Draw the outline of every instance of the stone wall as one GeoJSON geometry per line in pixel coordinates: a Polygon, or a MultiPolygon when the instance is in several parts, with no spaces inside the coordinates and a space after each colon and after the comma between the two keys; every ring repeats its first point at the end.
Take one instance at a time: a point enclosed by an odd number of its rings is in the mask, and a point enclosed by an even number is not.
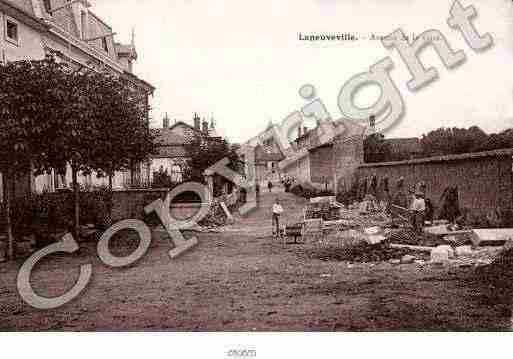
{"type": "Polygon", "coordinates": [[[310,160],[310,166],[311,182],[314,183],[323,185],[327,182],[330,188],[332,186],[333,180],[333,147],[330,145],[324,145],[326,146],[321,146],[314,149],[309,152],[310,160]]]}
{"type": "Polygon", "coordinates": [[[369,179],[376,174],[379,183],[384,177],[389,177],[389,183],[393,195],[397,180],[404,176],[406,188],[412,188],[418,181],[423,181],[427,184],[426,196],[432,200],[435,206],[439,206],[440,197],[447,186],[457,186],[459,190],[460,205],[478,213],[485,214],[497,208],[508,210],[513,209],[513,149],[435,157],[423,159],[395,162],[368,164],[361,165],[357,172],[360,179],[365,178],[369,179]]]}
{"type": "Polygon", "coordinates": [[[113,203],[111,215],[112,221],[115,222],[125,219],[144,219],[144,208],[159,198],[164,200],[168,192],[166,189],[151,189],[137,190],[133,190],[113,191],[113,203]]]}
{"type": "Polygon", "coordinates": [[[364,157],[363,138],[363,134],[354,134],[351,136],[334,141],[333,150],[333,154],[335,157],[334,165],[335,169],[334,171],[336,188],[335,189],[336,194],[342,193],[349,190],[355,178],[358,168],[363,162],[364,157]]]}
{"type": "MultiPolygon", "coordinates": [[[[142,220],[145,218],[144,207],[159,199],[164,200],[168,192],[166,189],[144,189],[142,190],[131,190],[117,191],[113,192],[113,206],[111,214],[112,221],[115,222],[125,219],[138,219],[142,220]]],[[[171,216],[176,219],[181,220],[193,217],[197,213],[201,207],[202,203],[172,203],[170,207],[171,216]]],[[[231,193],[217,198],[218,201],[224,201],[229,206],[233,206],[240,199],[240,190],[235,190],[231,193]]]]}

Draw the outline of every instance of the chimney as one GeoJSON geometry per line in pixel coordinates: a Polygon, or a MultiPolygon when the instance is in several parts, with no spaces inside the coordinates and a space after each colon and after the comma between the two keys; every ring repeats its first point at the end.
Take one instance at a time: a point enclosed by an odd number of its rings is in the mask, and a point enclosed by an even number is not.
{"type": "Polygon", "coordinates": [[[298,127],[298,137],[299,139],[302,135],[302,128],[300,124],[298,127]]]}
{"type": "Polygon", "coordinates": [[[195,130],[200,131],[200,117],[196,114],[198,113],[194,113],[194,117],[193,118],[194,122],[194,126],[195,130]]]}
{"type": "Polygon", "coordinates": [[[376,132],[375,129],[376,120],[375,119],[375,115],[371,115],[369,118],[369,127],[370,125],[371,134],[374,134],[376,132]]]}
{"type": "Polygon", "coordinates": [[[167,113],[166,113],[164,118],[163,119],[163,128],[169,128],[169,118],[167,113]]]}
{"type": "Polygon", "coordinates": [[[205,118],[204,120],[203,118],[202,127],[202,132],[206,135],[208,135],[208,123],[205,118]]]}

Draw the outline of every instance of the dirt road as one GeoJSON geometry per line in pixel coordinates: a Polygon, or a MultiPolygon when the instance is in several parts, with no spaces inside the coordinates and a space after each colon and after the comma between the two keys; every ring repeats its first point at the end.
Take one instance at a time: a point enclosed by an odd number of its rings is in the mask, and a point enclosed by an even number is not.
{"type": "MultiPolygon", "coordinates": [[[[85,292],[72,302],[58,309],[41,311],[24,304],[16,292],[16,273],[22,262],[0,264],[0,330],[147,330],[196,331],[257,331],[426,330],[509,330],[511,314],[510,303],[492,299],[487,289],[473,281],[473,269],[461,269],[407,265],[393,266],[387,263],[358,264],[310,259],[307,254],[313,245],[289,245],[274,241],[269,237],[271,223],[269,207],[277,194],[285,208],[285,222],[291,222],[298,219],[303,200],[284,193],[263,193],[261,208],[220,234],[198,234],[200,244],[190,252],[174,260],[168,258],[169,245],[164,237],[154,239],[150,250],[139,262],[126,269],[111,269],[101,263],[92,244],[83,247],[79,254],[54,256],[42,262],[33,273],[32,280],[35,288],[40,294],[50,296],[59,295],[72,285],[77,278],[79,264],[93,263],[93,277],[85,292]]],[[[122,244],[134,236],[125,235],[115,242],[120,254],[131,250],[122,244]]]]}

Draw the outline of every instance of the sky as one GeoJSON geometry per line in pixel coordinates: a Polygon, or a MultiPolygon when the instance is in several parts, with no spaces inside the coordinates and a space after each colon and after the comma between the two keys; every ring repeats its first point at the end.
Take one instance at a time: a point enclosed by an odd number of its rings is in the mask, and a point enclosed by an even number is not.
{"type": "MultiPolygon", "coordinates": [[[[208,119],[214,117],[217,129],[232,142],[242,142],[263,131],[269,122],[279,123],[288,115],[307,104],[298,94],[303,84],[312,84],[334,120],[343,117],[337,105],[337,97],[344,83],[356,74],[368,71],[370,66],[388,56],[394,61],[394,68],[390,73],[405,102],[406,112],[402,121],[386,137],[402,137],[419,136],[441,126],[469,127],[476,125],[488,132],[496,132],[513,126],[513,4],[510,0],[460,0],[463,6],[473,5],[479,15],[472,21],[480,34],[490,33],[495,45],[482,53],[475,53],[460,34],[446,25],[453,0],[260,0],[256,1],[238,0],[211,1],[203,0],[91,0],[91,10],[112,26],[117,35],[115,41],[129,42],[131,29],[135,28],[135,42],[139,56],[134,72],[141,78],[153,84],[157,89],[152,100],[152,126],[162,126],[162,118],[166,112],[171,119],[191,123],[194,111],[208,119]],[[399,28],[407,34],[419,34],[429,29],[437,29],[445,36],[454,50],[464,50],[467,61],[455,69],[447,70],[434,51],[428,47],[420,57],[427,66],[436,66],[440,78],[419,91],[409,92],[406,83],[412,78],[397,52],[386,48],[379,41],[367,39],[371,34],[385,36],[399,28]],[[355,34],[359,41],[312,42],[298,40],[300,35],[328,33],[355,34]]],[[[380,97],[376,87],[367,87],[355,98],[359,106],[370,105],[380,97]]]]}

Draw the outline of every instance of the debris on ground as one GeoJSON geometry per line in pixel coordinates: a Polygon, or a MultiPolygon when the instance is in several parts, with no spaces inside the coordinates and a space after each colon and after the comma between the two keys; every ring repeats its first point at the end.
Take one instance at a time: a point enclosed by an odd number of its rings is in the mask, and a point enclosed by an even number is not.
{"type": "Polygon", "coordinates": [[[431,262],[434,263],[445,263],[454,258],[454,251],[451,246],[447,245],[442,245],[434,248],[431,252],[431,262]]]}
{"type": "Polygon", "coordinates": [[[397,244],[416,245],[421,246],[434,247],[440,245],[444,245],[448,243],[444,239],[432,234],[428,233],[424,233],[418,234],[413,229],[409,228],[401,228],[397,229],[391,229],[387,236],[387,242],[397,244]]]}
{"type": "Polygon", "coordinates": [[[503,245],[509,240],[513,240],[513,229],[509,228],[493,228],[491,229],[474,229],[471,236],[473,245],[475,246],[488,245],[503,245]]]}
{"type": "Polygon", "coordinates": [[[443,236],[461,234],[469,233],[472,231],[470,230],[462,229],[456,226],[457,227],[450,225],[452,224],[445,224],[441,225],[437,225],[424,227],[423,231],[430,234],[439,236],[443,236]]]}
{"type": "Polygon", "coordinates": [[[473,255],[473,251],[471,246],[466,245],[464,246],[460,246],[455,248],[455,253],[456,257],[468,257],[473,255]]]}
{"type": "MultiPolygon", "coordinates": [[[[362,202],[357,202],[341,208],[331,208],[328,201],[316,206],[308,205],[306,209],[306,218],[323,218],[324,236],[320,247],[310,251],[310,257],[319,259],[360,263],[387,262],[393,264],[414,264],[423,266],[429,263],[465,267],[486,265],[493,262],[499,252],[489,248],[476,248],[480,245],[511,243],[511,249],[513,254],[513,229],[476,229],[445,220],[430,220],[420,233],[414,231],[408,218],[408,209],[396,206],[404,216],[402,217],[388,211],[387,206],[379,205],[373,196],[367,195],[362,202]]],[[[454,189],[450,188],[446,190],[445,211],[453,216],[458,214],[457,201],[454,197],[454,189]]]]}
{"type": "Polygon", "coordinates": [[[410,245],[398,244],[391,243],[388,245],[392,248],[397,249],[405,249],[417,252],[424,252],[431,253],[431,252],[433,249],[433,247],[419,246],[410,245]]]}
{"type": "Polygon", "coordinates": [[[414,253],[410,250],[404,249],[395,249],[383,243],[372,245],[365,242],[358,243],[360,244],[337,247],[334,246],[322,248],[314,250],[311,257],[322,260],[330,260],[367,263],[372,262],[382,262],[394,259],[400,261],[406,255],[412,255],[415,259],[422,258],[426,258],[429,256],[421,254],[414,253]]]}
{"type": "Polygon", "coordinates": [[[367,242],[370,244],[377,244],[382,242],[386,239],[384,230],[380,227],[376,226],[372,227],[369,227],[364,229],[364,234],[365,234],[367,238],[367,242]]]}
{"type": "Polygon", "coordinates": [[[223,226],[229,223],[229,219],[226,214],[226,213],[220,201],[214,200],[207,215],[202,219],[198,223],[200,227],[207,228],[215,228],[223,226]]]}
{"type": "Polygon", "coordinates": [[[416,258],[415,256],[409,255],[404,255],[401,259],[401,264],[410,264],[415,262],[416,258]]]}

